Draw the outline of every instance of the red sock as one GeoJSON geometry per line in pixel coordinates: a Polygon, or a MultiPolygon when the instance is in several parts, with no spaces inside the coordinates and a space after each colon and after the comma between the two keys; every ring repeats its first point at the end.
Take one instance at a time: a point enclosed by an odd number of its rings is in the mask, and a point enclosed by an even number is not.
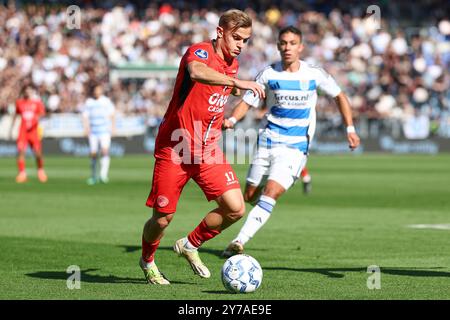
{"type": "Polygon", "coordinates": [[[143,236],[142,237],[142,256],[143,260],[147,263],[150,263],[154,261],[154,257],[156,250],[158,247],[160,243],[160,240],[150,243],[145,240],[143,236]]]}
{"type": "Polygon", "coordinates": [[[218,230],[213,230],[208,227],[204,219],[202,221],[187,237],[190,243],[194,246],[198,248],[199,247],[205,242],[213,238],[219,234],[221,232],[218,230]]]}
{"type": "Polygon", "coordinates": [[[18,159],[17,162],[17,164],[19,172],[21,172],[25,170],[25,160],[23,159],[18,159]]]}
{"type": "Polygon", "coordinates": [[[43,159],[41,158],[36,160],[38,169],[42,169],[43,167],[43,159]]]}
{"type": "Polygon", "coordinates": [[[309,174],[308,170],[305,166],[301,172],[301,176],[302,178],[308,175],[309,175],[309,174]]]}

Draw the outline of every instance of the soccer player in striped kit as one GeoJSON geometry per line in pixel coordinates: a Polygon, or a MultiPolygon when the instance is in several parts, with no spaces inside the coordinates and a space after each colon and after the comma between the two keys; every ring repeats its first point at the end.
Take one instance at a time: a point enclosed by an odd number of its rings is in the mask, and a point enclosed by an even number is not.
{"type": "Polygon", "coordinates": [[[236,122],[243,118],[250,107],[259,108],[265,103],[269,110],[266,127],[259,135],[256,150],[247,177],[246,189],[244,193],[244,199],[248,202],[256,204],[250,212],[238,235],[223,252],[223,256],[227,257],[244,252],[244,246],[268,220],[276,203],[277,199],[291,187],[299,177],[302,170],[306,165],[309,147],[315,128],[315,108],[317,100],[317,89],[334,98],[347,128],[347,139],[351,150],[359,146],[360,140],[353,125],[351,108],[347,97],[329,74],[321,68],[311,65],[299,58],[303,48],[301,32],[297,28],[290,26],[280,30],[278,40],[278,48],[282,60],[267,67],[257,76],[256,82],[262,86],[267,94],[265,99],[246,93],[243,98],[234,109],[230,118],[224,121],[224,128],[232,128],[236,122]]]}
{"type": "Polygon", "coordinates": [[[89,140],[91,163],[91,176],[87,181],[88,185],[92,185],[98,182],[107,183],[109,180],[108,176],[110,164],[110,159],[109,152],[111,141],[111,137],[115,127],[115,108],[110,99],[103,94],[103,88],[101,84],[93,84],[90,89],[89,98],[86,100],[83,112],[83,121],[85,133],[89,140]],[[100,168],[100,177],[97,176],[97,163],[99,146],[101,151],[100,168]]]}

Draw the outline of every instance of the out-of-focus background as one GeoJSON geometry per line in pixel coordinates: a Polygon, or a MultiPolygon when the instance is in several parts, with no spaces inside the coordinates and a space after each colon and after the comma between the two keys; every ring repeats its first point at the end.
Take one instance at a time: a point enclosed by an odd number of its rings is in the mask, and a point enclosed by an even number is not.
{"type": "MultiPolygon", "coordinates": [[[[87,155],[87,142],[79,139],[83,134],[80,112],[85,102],[88,85],[95,80],[106,84],[106,95],[112,99],[118,111],[117,137],[113,143],[112,154],[118,156],[128,153],[152,152],[153,139],[170,99],[179,61],[189,45],[215,37],[215,29],[221,12],[231,7],[246,10],[253,19],[253,35],[249,45],[239,57],[240,66],[239,77],[252,80],[263,67],[279,59],[276,43],[278,29],[293,24],[302,30],[306,48],[302,59],[322,66],[331,74],[350,97],[358,131],[363,143],[359,152],[368,151],[431,153],[450,150],[450,74],[450,33],[449,2],[417,0],[413,5],[407,1],[378,1],[380,17],[368,14],[369,1],[183,1],[0,1],[0,140],[0,156],[15,155],[14,141],[7,139],[15,102],[23,86],[29,84],[35,85],[48,113],[42,124],[44,131],[44,152],[87,155]],[[67,9],[71,4],[80,7],[80,28],[69,27],[67,9]]],[[[312,152],[335,153],[347,151],[341,119],[334,102],[325,97],[320,97],[317,108],[318,126],[312,152]]],[[[261,114],[251,113],[239,126],[244,129],[257,127],[261,114]]],[[[230,99],[226,113],[230,111],[237,99],[230,99]]]]}
{"type": "MultiPolygon", "coordinates": [[[[430,0],[402,1],[248,0],[100,1],[0,1],[0,299],[114,299],[177,300],[185,306],[187,300],[351,299],[450,299],[450,275],[449,236],[450,226],[450,89],[450,2],[430,0]],[[186,261],[177,257],[171,248],[177,239],[186,236],[216,204],[207,201],[193,180],[187,183],[180,198],[174,220],[161,242],[155,258],[160,269],[173,285],[156,288],[147,284],[138,263],[141,253],[142,227],[153,211],[144,205],[152,185],[154,139],[170,98],[180,58],[192,43],[214,38],[219,14],[232,7],[246,10],[254,20],[253,36],[240,57],[239,78],[253,79],[262,68],[279,59],[276,44],[278,30],[288,24],[301,28],[306,49],[302,59],[322,66],[333,75],[350,98],[357,131],[363,140],[360,148],[350,153],[339,111],[331,99],[320,97],[317,109],[317,130],[307,164],[311,177],[312,192],[305,194],[301,179],[278,200],[271,218],[245,248],[245,252],[259,261],[264,271],[262,286],[252,295],[227,294],[219,276],[225,260],[220,255],[245,222],[243,218],[200,248],[199,253],[212,274],[210,279],[195,278],[186,261]],[[89,146],[83,132],[82,117],[88,87],[97,82],[102,83],[117,109],[117,129],[112,141],[110,183],[85,184],[90,174],[89,146]],[[28,84],[35,86],[46,108],[46,116],[42,119],[44,160],[48,181],[40,184],[32,156],[27,156],[28,181],[16,184],[16,141],[18,122],[10,138],[9,131],[20,91],[28,84]],[[80,20],[72,18],[78,7],[80,20]],[[75,288],[77,269],[80,287],[75,288]]],[[[235,130],[224,130],[224,147],[243,190],[249,165],[245,156],[251,155],[262,113],[251,111],[235,130]]],[[[239,98],[229,98],[225,111],[227,116],[239,98]]]]}

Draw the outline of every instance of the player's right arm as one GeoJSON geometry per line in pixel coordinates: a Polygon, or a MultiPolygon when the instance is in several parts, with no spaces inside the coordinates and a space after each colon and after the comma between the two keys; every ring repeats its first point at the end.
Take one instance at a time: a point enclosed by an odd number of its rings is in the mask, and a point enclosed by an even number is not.
{"type": "Polygon", "coordinates": [[[84,130],[84,135],[88,137],[90,133],[90,129],[89,116],[86,105],[85,108],[85,109],[82,114],[82,118],[84,130]]]}
{"type": "Polygon", "coordinates": [[[15,113],[14,113],[9,132],[9,139],[12,140],[12,135],[15,124],[17,117],[20,113],[20,108],[18,102],[19,101],[16,101],[15,106],[15,113]]]}
{"type": "Polygon", "coordinates": [[[263,89],[254,81],[250,81],[242,80],[228,76],[217,71],[209,67],[205,64],[201,62],[195,60],[188,63],[187,69],[192,80],[205,84],[210,85],[217,85],[233,87],[239,89],[247,90],[251,90],[255,96],[258,96],[265,99],[265,93],[263,89]]]}

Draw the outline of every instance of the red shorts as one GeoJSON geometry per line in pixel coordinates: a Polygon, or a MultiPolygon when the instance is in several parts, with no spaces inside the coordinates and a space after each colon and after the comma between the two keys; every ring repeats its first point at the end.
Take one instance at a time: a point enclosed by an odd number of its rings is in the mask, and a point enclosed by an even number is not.
{"type": "Polygon", "coordinates": [[[40,152],[42,148],[41,141],[39,138],[37,130],[35,130],[25,133],[20,132],[17,141],[17,148],[19,152],[25,152],[29,144],[33,150],[36,151],[40,152]]]}
{"type": "Polygon", "coordinates": [[[176,212],[176,207],[181,193],[184,187],[191,177],[197,183],[204,193],[208,201],[214,200],[227,191],[233,189],[240,189],[240,185],[235,173],[230,164],[226,162],[219,164],[179,164],[175,163],[170,159],[156,159],[153,176],[152,188],[147,200],[146,205],[154,208],[159,212],[168,214],[176,212]]]}

